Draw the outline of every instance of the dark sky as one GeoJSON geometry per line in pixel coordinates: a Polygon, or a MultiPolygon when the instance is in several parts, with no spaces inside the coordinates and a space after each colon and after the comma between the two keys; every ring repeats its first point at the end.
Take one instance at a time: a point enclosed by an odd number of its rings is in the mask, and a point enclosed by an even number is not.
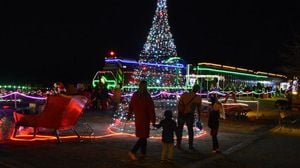
{"type": "MultiPolygon", "coordinates": [[[[4,4],[4,9],[1,18],[1,47],[0,51],[1,59],[0,83],[51,83],[58,80],[65,82],[90,81],[97,70],[101,69],[107,52],[112,49],[116,51],[119,57],[138,58],[149,31],[156,6],[156,0],[103,0],[95,2],[82,1],[58,2],[51,1],[31,2],[27,1],[4,4]]],[[[188,62],[210,62],[272,72],[276,71],[280,65],[279,54],[282,49],[300,30],[300,2],[292,1],[266,2],[262,1],[229,1],[169,0],[168,5],[169,22],[174,39],[178,54],[188,62]]]]}

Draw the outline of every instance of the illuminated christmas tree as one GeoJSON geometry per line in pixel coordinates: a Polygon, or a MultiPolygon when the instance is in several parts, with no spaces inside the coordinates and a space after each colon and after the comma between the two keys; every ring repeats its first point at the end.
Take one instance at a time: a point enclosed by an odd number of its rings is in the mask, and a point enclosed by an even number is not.
{"type": "Polygon", "coordinates": [[[151,28],[146,41],[140,55],[139,60],[139,66],[135,71],[134,78],[136,79],[135,84],[142,80],[142,79],[147,81],[150,87],[159,87],[165,89],[174,86],[181,87],[184,83],[184,78],[182,77],[182,73],[183,65],[179,63],[180,59],[177,55],[176,47],[174,43],[174,40],[170,31],[170,27],[168,21],[168,17],[166,0],[158,0],[156,9],[151,28]]]}
{"type": "MultiPolygon", "coordinates": [[[[154,101],[156,117],[157,117],[157,122],[164,118],[164,111],[168,109],[173,111],[173,116],[176,121],[177,117],[177,108],[176,108],[178,96],[184,87],[184,79],[183,75],[184,65],[180,62],[181,58],[177,56],[176,47],[174,43],[168,22],[168,18],[166,0],[158,0],[157,6],[151,28],[146,41],[140,55],[138,66],[134,71],[133,77],[133,81],[128,83],[128,85],[123,87],[127,89],[127,95],[123,94],[123,100],[119,107],[114,114],[113,120],[114,121],[109,128],[112,132],[123,133],[134,135],[135,130],[134,121],[134,116],[130,121],[126,121],[126,118],[128,110],[129,102],[131,98],[131,93],[135,91],[140,80],[146,80],[148,83],[148,88],[150,91],[154,101]],[[158,93],[152,93],[157,91],[161,91],[158,93]]],[[[161,129],[156,129],[152,128],[150,134],[154,137],[161,137],[161,129]]],[[[204,131],[194,127],[195,137],[203,136],[204,131]]],[[[187,129],[184,129],[184,134],[187,135],[187,129]]]]}

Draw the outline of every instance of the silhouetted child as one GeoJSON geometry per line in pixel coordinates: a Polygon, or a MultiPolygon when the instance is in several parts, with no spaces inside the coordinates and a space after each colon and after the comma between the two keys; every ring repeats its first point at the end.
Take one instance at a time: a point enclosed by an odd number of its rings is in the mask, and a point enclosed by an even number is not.
{"type": "Polygon", "coordinates": [[[154,124],[153,126],[157,128],[163,128],[162,133],[162,148],[161,161],[163,162],[167,161],[171,162],[173,161],[174,147],[174,134],[176,134],[177,129],[177,125],[175,121],[172,118],[172,111],[170,110],[166,110],[164,113],[165,118],[162,120],[161,120],[159,124],[154,124]]]}
{"type": "Polygon", "coordinates": [[[223,111],[222,105],[218,100],[216,96],[217,95],[213,95],[210,100],[211,101],[211,105],[209,107],[208,127],[211,129],[210,136],[211,134],[213,145],[213,153],[219,153],[219,145],[217,135],[218,135],[219,123],[219,119],[221,118],[225,118],[225,114],[224,116],[223,113],[224,109],[223,111]]]}

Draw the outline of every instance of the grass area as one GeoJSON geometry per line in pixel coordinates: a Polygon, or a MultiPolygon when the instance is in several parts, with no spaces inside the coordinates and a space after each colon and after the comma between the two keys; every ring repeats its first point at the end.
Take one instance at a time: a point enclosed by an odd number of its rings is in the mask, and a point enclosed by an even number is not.
{"type": "MultiPolygon", "coordinates": [[[[249,133],[251,133],[262,130],[267,129],[269,129],[277,125],[278,125],[279,118],[279,114],[280,110],[275,107],[275,101],[283,98],[268,98],[264,99],[256,98],[254,99],[250,97],[242,97],[237,100],[254,100],[259,102],[257,104],[253,103],[249,104],[249,106],[252,110],[251,111],[247,113],[247,118],[245,119],[229,119],[223,120],[221,121],[222,127],[222,131],[227,132],[249,133]]],[[[288,111],[289,115],[295,120],[300,121],[300,111],[288,111]]],[[[288,127],[292,127],[294,126],[290,126],[288,127]]],[[[292,124],[295,125],[297,124],[292,124]]]]}
{"type": "Polygon", "coordinates": [[[274,104],[276,100],[277,99],[260,99],[256,100],[260,103],[258,103],[258,110],[256,109],[250,108],[253,109],[252,111],[248,112],[247,116],[250,118],[254,118],[271,119],[277,119],[279,114],[279,110],[275,108],[274,104]]]}

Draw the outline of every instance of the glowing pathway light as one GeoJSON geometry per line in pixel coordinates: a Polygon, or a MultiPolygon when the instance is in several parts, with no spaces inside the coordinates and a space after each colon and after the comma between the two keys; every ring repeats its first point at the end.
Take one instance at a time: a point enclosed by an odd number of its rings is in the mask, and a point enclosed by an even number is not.
{"type": "MultiPolygon", "coordinates": [[[[114,131],[113,126],[114,125],[111,125],[107,127],[107,131],[108,133],[103,135],[99,134],[99,135],[94,134],[92,135],[81,135],[80,138],[82,140],[99,140],[105,138],[113,137],[116,136],[120,136],[135,137],[134,131],[133,133],[129,133],[123,132],[114,131]]],[[[30,132],[31,131],[26,131],[16,137],[11,136],[10,139],[14,141],[55,141],[57,140],[56,136],[52,135],[38,135],[38,134],[33,138],[32,132],[33,130],[30,132]]],[[[66,135],[64,136],[60,136],[60,139],[65,140],[70,139],[68,140],[74,139],[75,141],[78,137],[75,135],[70,136],[66,135]]],[[[154,139],[159,140],[161,139],[161,135],[155,134],[153,134],[153,130],[151,130],[150,139],[154,139]]],[[[203,137],[207,135],[207,132],[203,130],[201,134],[195,134],[194,138],[199,138],[203,137]]],[[[186,135],[182,137],[184,138],[182,139],[188,139],[188,136],[186,135]]],[[[200,130],[196,130],[196,132],[198,131],[200,130]]]]}
{"type": "MultiPolygon", "coordinates": [[[[135,137],[135,133],[133,132],[129,133],[117,131],[114,131],[116,126],[117,125],[112,124],[108,129],[112,135],[125,135],[135,137]]],[[[150,132],[150,138],[153,139],[161,139],[161,130],[159,129],[151,129],[150,132]]],[[[195,132],[194,138],[198,138],[203,137],[207,135],[207,131],[203,130],[200,131],[197,127],[194,127],[194,134],[195,132]]],[[[123,127],[121,131],[125,131],[123,130],[126,129],[126,126],[131,127],[135,123],[121,123],[120,121],[121,127],[123,127]]],[[[188,139],[188,137],[187,132],[182,138],[184,139],[188,139]]],[[[185,133],[187,129],[185,125],[184,129],[185,133]]]]}
{"type": "MultiPolygon", "coordinates": [[[[58,139],[54,136],[46,135],[36,135],[36,137],[35,138],[31,138],[34,136],[30,135],[17,135],[19,136],[15,138],[13,137],[9,138],[14,141],[55,141],[58,139]]],[[[85,136],[80,136],[81,139],[92,140],[90,139],[96,140],[100,140],[100,139],[112,137],[117,136],[124,136],[135,137],[135,134],[125,133],[119,132],[115,132],[110,129],[107,130],[111,132],[109,134],[101,135],[94,135],[91,137],[92,136],[83,135],[85,136]]],[[[60,136],[60,139],[77,139],[77,136],[75,135],[71,136],[60,136]]],[[[205,131],[202,132],[204,133],[195,135],[194,138],[199,138],[203,137],[207,135],[207,132],[205,131]]],[[[154,139],[159,140],[161,139],[161,136],[150,136],[150,139],[154,139]]],[[[181,137],[184,139],[188,139],[188,137],[186,136],[181,137]]]]}

